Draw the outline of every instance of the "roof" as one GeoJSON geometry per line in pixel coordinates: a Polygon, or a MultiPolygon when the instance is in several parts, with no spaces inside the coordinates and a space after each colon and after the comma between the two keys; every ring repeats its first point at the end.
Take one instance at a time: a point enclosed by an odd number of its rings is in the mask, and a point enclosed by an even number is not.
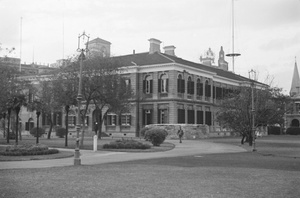
{"type": "Polygon", "coordinates": [[[294,71],[293,75],[291,88],[290,92],[290,96],[291,95],[299,94],[300,81],[297,65],[297,64],[295,61],[294,71]]]}
{"type": "Polygon", "coordinates": [[[192,67],[211,72],[215,73],[219,76],[230,79],[240,81],[247,81],[251,80],[247,78],[233,73],[234,72],[227,71],[217,67],[218,66],[208,66],[198,63],[193,62],[174,56],[162,53],[156,52],[151,54],[147,52],[144,53],[134,54],[133,54],[115,57],[113,58],[115,58],[121,62],[123,66],[131,66],[136,65],[141,67],[151,65],[159,64],[176,63],[192,67]]]}
{"type": "Polygon", "coordinates": [[[92,40],[87,43],[91,44],[94,43],[98,43],[111,44],[110,42],[102,39],[98,37],[97,38],[92,40]]]}

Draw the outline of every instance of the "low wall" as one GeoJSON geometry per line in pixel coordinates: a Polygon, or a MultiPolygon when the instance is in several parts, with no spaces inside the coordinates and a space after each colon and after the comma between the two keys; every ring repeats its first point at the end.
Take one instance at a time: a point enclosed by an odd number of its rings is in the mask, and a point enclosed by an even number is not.
{"type": "Polygon", "coordinates": [[[165,129],[168,133],[167,139],[178,139],[178,137],[177,133],[179,129],[179,127],[180,125],[184,133],[183,139],[201,139],[208,138],[209,136],[209,128],[207,125],[193,124],[152,124],[145,127],[149,128],[153,128],[153,127],[157,128],[161,128],[165,129]]]}

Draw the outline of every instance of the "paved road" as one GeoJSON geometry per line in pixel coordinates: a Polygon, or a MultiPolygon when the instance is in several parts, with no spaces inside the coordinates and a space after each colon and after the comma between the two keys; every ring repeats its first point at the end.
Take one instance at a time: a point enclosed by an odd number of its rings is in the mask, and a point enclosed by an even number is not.
{"type": "MultiPolygon", "coordinates": [[[[120,152],[100,151],[94,152],[90,150],[80,150],[81,155],[80,159],[82,165],[89,165],[102,164],[106,163],[128,161],[144,159],[162,158],[193,155],[201,156],[201,154],[226,153],[245,152],[246,150],[238,146],[200,141],[186,140],[181,144],[178,143],[178,140],[168,140],[168,142],[175,144],[175,148],[169,151],[161,152],[138,153],[126,152],[120,152]]],[[[51,167],[72,166],[74,163],[74,158],[73,157],[69,158],[56,159],[44,160],[18,161],[12,161],[0,162],[0,169],[10,169],[33,168],[47,168],[51,167]]],[[[69,150],[74,152],[74,150],[66,149],[59,149],[62,150],[69,150]]]]}

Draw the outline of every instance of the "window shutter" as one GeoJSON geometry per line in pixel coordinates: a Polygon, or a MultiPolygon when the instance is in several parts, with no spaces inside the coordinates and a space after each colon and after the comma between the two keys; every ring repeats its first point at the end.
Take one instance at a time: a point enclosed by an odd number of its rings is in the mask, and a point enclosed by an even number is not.
{"type": "Polygon", "coordinates": [[[205,124],[207,124],[209,126],[213,125],[212,124],[211,112],[207,111],[206,113],[205,111],[205,116],[206,120],[205,118],[205,124]]]}
{"type": "Polygon", "coordinates": [[[166,79],[166,91],[168,92],[169,91],[168,87],[169,85],[168,81],[170,80],[168,79],[166,79]]]}
{"type": "Polygon", "coordinates": [[[181,83],[181,93],[185,93],[185,80],[182,80],[181,83]]]}
{"type": "Polygon", "coordinates": [[[161,93],[161,84],[162,80],[160,79],[158,79],[158,92],[161,93]]]}
{"type": "Polygon", "coordinates": [[[146,110],[143,110],[142,121],[142,125],[145,125],[145,118],[146,110]]]}
{"type": "Polygon", "coordinates": [[[153,93],[153,80],[150,80],[150,93],[153,93]]]}
{"type": "Polygon", "coordinates": [[[157,123],[160,124],[161,123],[161,119],[160,117],[161,113],[160,115],[161,111],[162,110],[158,109],[158,118],[157,123]]]}
{"type": "Polygon", "coordinates": [[[128,124],[131,125],[131,115],[129,115],[128,117],[129,121],[128,119],[128,124]]]}
{"type": "Polygon", "coordinates": [[[143,80],[143,93],[146,93],[146,80],[143,80]]]}
{"type": "Polygon", "coordinates": [[[194,82],[191,82],[191,94],[194,94],[194,82]]]}
{"type": "Polygon", "coordinates": [[[73,120],[74,127],[75,125],[76,127],[76,120],[77,122],[76,116],[72,116],[73,120]]]}
{"type": "Polygon", "coordinates": [[[197,124],[203,124],[203,111],[197,111],[197,124]]]}

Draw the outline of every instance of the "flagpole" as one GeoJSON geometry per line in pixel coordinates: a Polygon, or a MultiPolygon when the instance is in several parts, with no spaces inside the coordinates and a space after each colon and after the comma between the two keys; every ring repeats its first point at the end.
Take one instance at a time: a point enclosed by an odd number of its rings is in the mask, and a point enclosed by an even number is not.
{"type": "Polygon", "coordinates": [[[21,16],[20,27],[20,61],[19,70],[21,73],[21,64],[22,60],[21,62],[22,58],[22,18],[21,16]]]}

